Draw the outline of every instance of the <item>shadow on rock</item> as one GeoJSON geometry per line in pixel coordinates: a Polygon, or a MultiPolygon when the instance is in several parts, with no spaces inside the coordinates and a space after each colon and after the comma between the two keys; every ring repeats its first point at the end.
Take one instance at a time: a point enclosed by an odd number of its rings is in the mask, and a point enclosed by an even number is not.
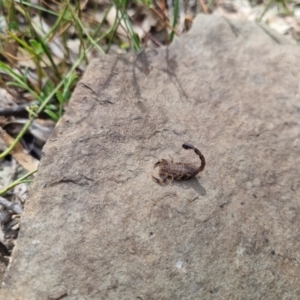
{"type": "Polygon", "coordinates": [[[194,191],[198,194],[202,196],[206,196],[207,194],[205,188],[202,186],[197,177],[194,177],[190,179],[185,181],[176,181],[173,183],[187,190],[190,189],[194,189],[194,191]]]}

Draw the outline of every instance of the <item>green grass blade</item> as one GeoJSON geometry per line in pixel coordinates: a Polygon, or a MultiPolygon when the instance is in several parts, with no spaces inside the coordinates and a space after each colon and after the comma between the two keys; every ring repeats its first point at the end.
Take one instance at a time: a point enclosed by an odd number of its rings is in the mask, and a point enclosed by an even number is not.
{"type": "Polygon", "coordinates": [[[179,14],[180,0],[175,0],[174,6],[173,17],[172,31],[170,35],[170,41],[172,42],[174,37],[176,25],[177,25],[179,14]]]}

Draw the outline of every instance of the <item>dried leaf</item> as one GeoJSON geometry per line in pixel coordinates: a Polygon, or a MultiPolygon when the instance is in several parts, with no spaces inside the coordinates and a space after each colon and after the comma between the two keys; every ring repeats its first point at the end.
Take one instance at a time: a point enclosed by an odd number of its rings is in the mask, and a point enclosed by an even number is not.
{"type": "MultiPolygon", "coordinates": [[[[18,143],[11,153],[11,154],[18,162],[23,168],[29,171],[33,171],[37,169],[39,161],[34,158],[24,151],[24,149],[21,143],[18,143]]],[[[2,130],[1,132],[1,136],[3,140],[7,146],[8,148],[14,142],[14,138],[5,132],[7,131],[2,130]]]]}

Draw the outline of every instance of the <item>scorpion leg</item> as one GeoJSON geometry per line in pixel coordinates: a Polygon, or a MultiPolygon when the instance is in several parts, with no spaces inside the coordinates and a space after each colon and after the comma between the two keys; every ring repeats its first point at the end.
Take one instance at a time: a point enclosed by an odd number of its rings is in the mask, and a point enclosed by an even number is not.
{"type": "Polygon", "coordinates": [[[160,183],[160,179],[155,177],[152,175],[152,178],[156,183],[160,183]]]}
{"type": "Polygon", "coordinates": [[[198,170],[198,173],[202,171],[204,169],[205,165],[206,164],[205,159],[203,155],[200,151],[200,150],[195,147],[189,143],[184,143],[182,146],[183,148],[188,150],[189,149],[193,149],[194,151],[199,157],[201,161],[201,164],[198,170]]]}
{"type": "Polygon", "coordinates": [[[166,181],[167,177],[166,176],[160,177],[162,178],[157,178],[152,175],[152,179],[157,183],[164,183],[166,181]]]}
{"type": "Polygon", "coordinates": [[[170,185],[174,180],[174,175],[169,175],[170,178],[169,183],[170,185]]]}

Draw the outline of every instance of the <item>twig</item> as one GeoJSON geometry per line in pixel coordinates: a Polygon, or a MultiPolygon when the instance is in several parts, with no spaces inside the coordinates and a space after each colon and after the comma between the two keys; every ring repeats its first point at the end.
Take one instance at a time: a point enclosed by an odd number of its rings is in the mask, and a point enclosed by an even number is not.
{"type": "Polygon", "coordinates": [[[9,209],[16,214],[20,214],[24,211],[22,209],[18,204],[14,203],[11,202],[2,197],[0,197],[0,204],[9,209]]]}
{"type": "Polygon", "coordinates": [[[37,101],[34,101],[29,104],[27,103],[15,106],[8,108],[6,108],[0,109],[0,116],[13,116],[25,114],[28,115],[28,110],[27,112],[26,107],[28,107],[31,105],[38,105],[41,103],[37,101]]]}
{"type": "Polygon", "coordinates": [[[208,14],[208,9],[204,1],[203,0],[199,0],[201,6],[203,11],[204,11],[205,14],[208,14]]]}

